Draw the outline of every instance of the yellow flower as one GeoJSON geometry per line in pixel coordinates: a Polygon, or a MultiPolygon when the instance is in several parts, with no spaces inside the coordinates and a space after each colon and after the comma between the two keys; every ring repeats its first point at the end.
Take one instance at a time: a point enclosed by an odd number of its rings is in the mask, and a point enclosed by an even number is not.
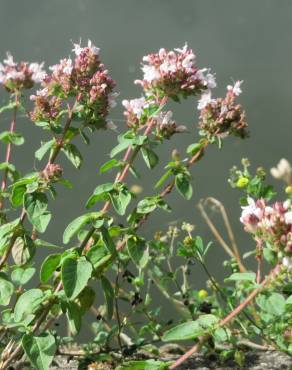
{"type": "Polygon", "coordinates": [[[245,177],[240,177],[237,182],[236,185],[238,188],[242,188],[246,187],[249,182],[249,179],[245,177]]]}
{"type": "Polygon", "coordinates": [[[207,297],[208,296],[208,292],[205,290],[203,289],[198,292],[198,297],[201,299],[203,299],[207,297]]]}

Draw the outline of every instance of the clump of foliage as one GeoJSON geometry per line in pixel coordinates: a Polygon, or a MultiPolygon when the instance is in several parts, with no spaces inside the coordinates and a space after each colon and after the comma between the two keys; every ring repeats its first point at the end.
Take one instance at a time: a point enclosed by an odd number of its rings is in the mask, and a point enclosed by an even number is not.
{"type": "Polygon", "coordinates": [[[63,234],[64,249],[57,247],[39,235],[45,233],[52,216],[48,199],[56,200],[58,186],[73,187],[65,177],[59,158],[62,154],[78,169],[82,163],[82,156],[74,141],[80,135],[86,144],[90,144],[90,134],[98,134],[98,130],[111,129],[116,133],[116,126],[107,116],[116,103],[115,83],[100,58],[100,50],[89,41],[86,47],[74,43],[73,58],[65,58],[45,72],[42,64],[21,62],[17,64],[9,53],[0,68],[0,83],[7,90],[9,102],[0,109],[1,114],[12,115],[11,129],[0,133],[0,139],[6,147],[6,158],[0,165],[3,176],[0,197],[0,288],[1,322],[0,369],[6,369],[25,354],[35,369],[48,369],[56,353],[81,330],[83,316],[90,310],[97,318],[92,327],[95,339],[84,348],[89,359],[98,352],[93,361],[111,362],[119,369],[174,369],[197,350],[220,351],[222,359],[233,356],[240,366],[244,361],[244,346],[274,348],[292,354],[291,307],[292,228],[291,183],[286,184],[287,201],[270,203],[276,194],[270,186],[265,185],[265,172],[260,168],[254,176],[249,171],[249,162],[243,159],[243,170],[231,169],[230,184],[243,191],[241,221],[255,241],[255,247],[246,257],[254,255],[257,262],[257,273],[247,270],[238,251],[225,209],[220,202],[211,198],[198,204],[203,216],[230,258],[225,264],[227,277],[224,283],[217,282],[208,268],[205,257],[212,245],[194,233],[194,226],[184,222],[181,227],[171,227],[165,232],[158,231],[151,241],[140,235],[140,228],[156,210],[172,212],[165,198],[174,189],[188,201],[193,195],[191,167],[203,158],[209,146],[214,144],[221,148],[223,139],[232,136],[247,137],[247,125],[244,110],[237,101],[241,91],[241,80],[227,87],[226,97],[213,99],[211,91],[217,84],[209,69],[197,67],[193,51],[186,46],[170,51],[162,49],[143,58],[143,78],[135,82],[142,87],[142,97],[124,101],[126,128],[117,138],[118,143],[110,153],[111,159],[101,166],[100,172],[117,171],[113,181],[97,185],[87,200],[85,213],[70,221],[63,234]],[[170,100],[176,101],[198,98],[199,120],[197,138],[186,149],[174,150],[160,179],[154,179],[154,194],[146,197],[138,190],[127,186],[126,179],[128,175],[138,176],[134,164],[137,157],[142,157],[149,172],[159,162],[159,147],[175,135],[188,131],[186,127],[177,124],[167,105],[170,100]],[[50,134],[50,140],[43,142],[35,154],[36,159],[45,164],[37,171],[23,174],[11,162],[13,146],[24,144],[24,137],[15,129],[18,113],[24,114],[35,126],[50,134]],[[116,348],[124,357],[140,349],[164,342],[195,341],[195,346],[174,363],[152,360],[123,363],[109,354],[116,348]],[[152,300],[153,284],[180,313],[173,322],[163,318],[162,310],[152,300]],[[223,239],[205,211],[209,201],[220,210],[230,238],[231,248],[223,239]],[[192,271],[199,264],[207,279],[205,290],[190,283],[192,271]],[[68,336],[62,336],[53,324],[60,316],[65,316],[68,323],[68,336]],[[39,247],[48,252],[40,267],[33,260],[39,247]],[[30,99],[32,103],[28,104],[26,91],[39,85],[30,99]],[[265,278],[262,273],[264,261],[271,271],[265,278]],[[103,291],[104,299],[95,296],[98,291],[103,291]]]}

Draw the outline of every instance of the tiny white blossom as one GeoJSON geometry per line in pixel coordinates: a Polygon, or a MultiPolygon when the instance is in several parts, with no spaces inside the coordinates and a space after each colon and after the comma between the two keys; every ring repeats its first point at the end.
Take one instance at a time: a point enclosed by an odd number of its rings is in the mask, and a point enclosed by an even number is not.
{"type": "MultiPolygon", "coordinates": [[[[176,62],[172,60],[165,60],[161,65],[160,67],[160,71],[164,73],[175,73],[177,69],[176,62]]],[[[158,76],[159,78],[159,73],[158,76]]]]}
{"type": "Polygon", "coordinates": [[[227,86],[227,90],[232,92],[237,96],[238,96],[242,93],[241,86],[242,82],[243,84],[243,80],[239,81],[236,81],[234,85],[229,85],[227,86]]]}
{"type": "Polygon", "coordinates": [[[292,224],[292,211],[288,211],[290,212],[286,212],[284,216],[285,218],[285,223],[288,224],[292,224]]]}
{"type": "Polygon", "coordinates": [[[199,70],[198,70],[196,74],[196,78],[202,81],[203,85],[207,87],[209,89],[215,88],[217,86],[216,81],[215,75],[211,73],[210,72],[210,68],[204,68],[199,70]]]}
{"type": "Polygon", "coordinates": [[[18,64],[14,62],[13,57],[8,51],[6,54],[7,58],[2,61],[6,64],[6,66],[14,67],[18,64]]]}
{"type": "Polygon", "coordinates": [[[271,168],[270,173],[271,171],[271,174],[274,178],[283,180],[287,183],[291,183],[292,168],[290,164],[287,159],[283,158],[279,161],[279,162],[276,167],[271,168]]]}
{"type": "Polygon", "coordinates": [[[292,270],[292,257],[289,257],[287,256],[283,258],[282,263],[287,269],[292,270]]]}
{"type": "Polygon", "coordinates": [[[129,100],[124,100],[123,99],[122,104],[129,112],[133,112],[136,115],[139,120],[144,112],[144,109],[148,107],[149,105],[146,101],[144,97],[141,97],[141,98],[129,100]]]}
{"type": "Polygon", "coordinates": [[[100,49],[94,45],[92,44],[91,40],[88,40],[88,49],[89,47],[94,55],[99,55],[100,49]]]}
{"type": "Polygon", "coordinates": [[[43,69],[43,67],[44,63],[31,63],[29,66],[30,71],[32,71],[32,78],[35,83],[41,83],[44,78],[46,74],[46,73],[43,69]]]}
{"type": "Polygon", "coordinates": [[[206,91],[208,92],[203,93],[200,100],[198,102],[198,110],[202,110],[203,109],[209,104],[211,104],[215,102],[215,99],[212,99],[211,95],[211,91],[206,91]]]}
{"type": "Polygon", "coordinates": [[[185,41],[185,44],[182,49],[180,48],[175,48],[174,50],[177,52],[182,54],[186,52],[188,48],[188,45],[185,41]]]}
{"type": "Polygon", "coordinates": [[[152,81],[160,78],[160,74],[158,70],[153,66],[144,65],[142,68],[142,70],[144,73],[144,80],[149,81],[147,82],[152,82],[152,81]]]}
{"type": "Polygon", "coordinates": [[[194,63],[195,59],[195,55],[192,53],[186,56],[182,62],[182,65],[185,69],[190,70],[192,68],[193,68],[194,63]]]}

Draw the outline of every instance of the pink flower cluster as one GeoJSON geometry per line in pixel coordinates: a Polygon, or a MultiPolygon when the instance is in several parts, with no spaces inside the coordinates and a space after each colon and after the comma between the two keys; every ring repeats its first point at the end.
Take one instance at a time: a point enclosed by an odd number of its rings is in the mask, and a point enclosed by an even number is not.
{"type": "Polygon", "coordinates": [[[11,54],[7,53],[7,58],[0,65],[0,82],[9,92],[13,92],[18,91],[22,89],[27,89],[31,88],[36,84],[41,82],[45,75],[45,71],[43,69],[43,63],[32,63],[22,62],[18,63],[14,62],[13,58],[11,54]]]}
{"type": "MultiPolygon", "coordinates": [[[[137,128],[146,123],[148,117],[147,110],[152,109],[153,111],[158,110],[157,104],[152,100],[148,100],[144,97],[130,100],[123,100],[122,103],[125,108],[124,114],[127,119],[127,125],[130,127],[137,128]]],[[[170,111],[160,111],[156,114],[152,114],[152,124],[156,129],[156,133],[159,137],[163,137],[169,139],[173,134],[182,132],[186,131],[186,126],[177,126],[176,122],[172,119],[173,113],[170,111]]]]}
{"type": "Polygon", "coordinates": [[[58,64],[50,67],[51,73],[46,75],[43,79],[42,84],[42,90],[37,91],[36,95],[31,96],[31,100],[35,101],[35,106],[31,116],[34,121],[54,121],[60,112],[64,108],[63,104],[65,99],[74,95],[78,104],[78,118],[83,120],[86,124],[90,124],[99,127],[106,127],[106,119],[109,109],[115,106],[115,99],[117,95],[114,91],[115,83],[101,62],[99,56],[99,49],[93,45],[89,40],[87,47],[82,47],[78,44],[74,44],[74,48],[75,56],[74,60],[69,58],[60,60],[58,64]]]}
{"type": "Polygon", "coordinates": [[[244,111],[242,109],[241,105],[236,103],[236,98],[241,92],[240,86],[243,81],[238,81],[232,86],[227,86],[227,93],[225,98],[218,98],[216,99],[212,98],[211,91],[209,90],[203,93],[198,103],[198,108],[200,111],[199,126],[201,130],[200,134],[211,141],[217,138],[223,138],[229,135],[234,135],[243,138],[247,137],[247,124],[244,111]]]}
{"type": "Polygon", "coordinates": [[[282,202],[276,202],[269,206],[264,199],[260,199],[256,201],[252,198],[248,198],[248,205],[243,207],[242,208],[242,212],[240,220],[244,225],[245,230],[253,235],[257,243],[261,246],[265,243],[268,243],[272,247],[275,252],[280,252],[284,254],[283,263],[287,267],[292,269],[292,218],[291,201],[289,200],[282,202]]]}
{"type": "Polygon", "coordinates": [[[215,76],[211,74],[209,69],[199,69],[195,64],[195,55],[191,49],[189,49],[186,43],[182,49],[176,49],[169,51],[163,48],[157,53],[150,54],[144,57],[143,56],[142,70],[144,75],[142,80],[136,80],[135,83],[140,84],[147,93],[162,96],[167,96],[176,100],[178,100],[181,96],[185,98],[187,96],[200,94],[203,90],[214,88],[216,85],[215,76]]]}
{"type": "Polygon", "coordinates": [[[124,100],[123,99],[122,104],[126,109],[124,112],[124,114],[127,119],[127,125],[130,127],[135,127],[145,123],[145,119],[147,118],[145,114],[145,110],[154,102],[148,100],[147,101],[145,97],[140,97],[142,98],[138,98],[129,100],[124,100]]]}

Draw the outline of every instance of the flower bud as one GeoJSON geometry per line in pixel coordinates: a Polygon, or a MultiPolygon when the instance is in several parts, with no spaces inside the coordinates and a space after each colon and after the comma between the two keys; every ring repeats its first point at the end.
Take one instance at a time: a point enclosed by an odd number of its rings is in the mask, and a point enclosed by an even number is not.
{"type": "Polygon", "coordinates": [[[198,297],[201,299],[203,299],[207,297],[208,296],[208,292],[206,290],[202,289],[198,292],[198,297]]]}
{"type": "Polygon", "coordinates": [[[247,186],[249,182],[249,179],[246,177],[240,177],[237,181],[236,186],[239,188],[243,188],[247,186]]]}

